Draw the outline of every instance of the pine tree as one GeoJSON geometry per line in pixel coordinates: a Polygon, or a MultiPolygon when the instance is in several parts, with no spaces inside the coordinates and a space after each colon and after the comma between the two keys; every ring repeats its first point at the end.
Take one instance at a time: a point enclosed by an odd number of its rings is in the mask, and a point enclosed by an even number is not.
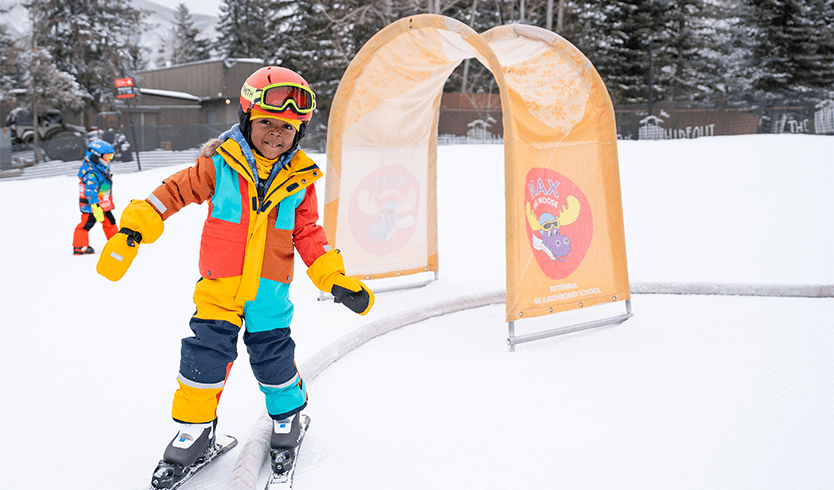
{"type": "Polygon", "coordinates": [[[114,79],[140,64],[142,51],[137,45],[138,36],[147,26],[144,21],[148,13],[133,8],[121,0],[93,0],[82,2],[71,0],[38,0],[23,4],[28,8],[33,27],[34,44],[48,52],[58,70],[72,75],[84,91],[84,97],[89,103],[88,110],[94,111],[90,117],[115,100],[114,79]]]}
{"type": "MultiPolygon", "coordinates": [[[[498,87],[491,71],[473,57],[462,62],[451,74],[444,87],[444,92],[483,93],[498,93],[498,87]]],[[[501,7],[507,5],[503,2],[497,2],[493,0],[473,0],[467,8],[462,10],[457,18],[471,27],[477,32],[482,33],[495,26],[502,25],[498,19],[502,18],[501,7]]]]}
{"type": "Polygon", "coordinates": [[[269,55],[269,49],[267,43],[274,31],[274,27],[270,21],[273,11],[272,0],[225,0],[220,6],[220,19],[218,25],[218,38],[214,47],[223,59],[237,58],[254,58],[266,60],[269,55]]]}
{"type": "Polygon", "coordinates": [[[802,27],[795,32],[799,43],[806,50],[798,56],[801,76],[795,77],[798,84],[797,91],[805,91],[817,98],[830,97],[834,94],[834,0],[804,0],[805,8],[803,17],[799,22],[802,27]]]}
{"type": "Polygon", "coordinates": [[[832,40],[832,2],[820,0],[748,0],[747,21],[754,29],[754,43],[750,62],[755,67],[752,87],[758,94],[767,98],[794,99],[832,89],[834,82],[834,44],[832,40]]]}
{"type": "Polygon", "coordinates": [[[649,49],[651,40],[652,52],[653,79],[652,96],[655,101],[667,99],[674,65],[674,49],[669,45],[674,38],[672,13],[675,7],[673,0],[587,0],[578,18],[583,34],[577,46],[592,62],[605,82],[614,103],[639,103],[648,101],[649,95],[648,77],[649,73],[649,49]]]}
{"type": "Polygon", "coordinates": [[[569,4],[564,36],[581,50],[593,63],[605,82],[615,103],[646,103],[649,97],[648,75],[650,61],[652,69],[651,95],[654,102],[712,102],[726,99],[730,90],[726,60],[735,53],[731,46],[734,32],[740,32],[732,19],[732,11],[724,0],[635,0],[625,1],[579,0],[569,4]]]}
{"type": "Polygon", "coordinates": [[[272,4],[273,8],[271,20],[275,28],[271,33],[267,44],[268,48],[267,63],[281,66],[298,71],[293,61],[301,56],[302,46],[304,39],[313,36],[307,29],[300,12],[304,2],[297,2],[289,0],[274,0],[272,4]]]}
{"type": "Polygon", "coordinates": [[[725,69],[721,77],[727,96],[729,105],[742,106],[748,104],[755,99],[753,87],[759,68],[753,60],[753,53],[756,43],[756,28],[748,24],[748,19],[754,18],[753,8],[747,1],[733,3],[733,5],[728,7],[728,14],[725,18],[720,20],[727,28],[722,38],[723,44],[727,46],[728,55],[725,59],[725,69]]]}
{"type": "Polygon", "coordinates": [[[85,92],[71,75],[57,69],[51,55],[48,50],[42,47],[34,46],[30,49],[24,49],[20,54],[20,63],[27,68],[22,81],[27,90],[25,96],[21,98],[24,105],[35,108],[35,111],[49,107],[53,107],[63,110],[80,110],[85,92]]]}
{"type": "Polygon", "coordinates": [[[821,98],[834,99],[834,0],[819,0],[818,5],[817,28],[819,33],[816,38],[818,43],[819,69],[820,74],[821,98]]]}
{"type": "Polygon", "coordinates": [[[23,88],[23,76],[24,72],[19,61],[19,49],[14,39],[8,33],[7,25],[0,24],[0,99],[12,104],[17,103],[18,98],[16,89],[23,88]]]}
{"type": "Polygon", "coordinates": [[[722,44],[721,39],[728,39],[728,24],[719,21],[727,16],[728,10],[719,4],[703,0],[675,0],[674,5],[670,12],[668,28],[670,35],[666,48],[669,54],[670,64],[660,69],[665,71],[667,83],[666,92],[668,101],[712,101],[724,99],[726,95],[726,85],[722,79],[722,75],[726,69],[725,61],[729,53],[728,45],[722,44]]]}
{"type": "Polygon", "coordinates": [[[34,40],[30,40],[30,48],[25,48],[20,51],[19,56],[20,66],[25,67],[22,79],[22,84],[25,89],[24,93],[18,101],[31,110],[34,123],[33,142],[35,146],[35,161],[41,161],[43,157],[39,147],[40,134],[38,128],[39,115],[46,109],[52,107],[64,110],[76,110],[80,108],[85,94],[73,76],[56,68],[51,55],[48,50],[35,44],[34,40]]]}
{"type": "Polygon", "coordinates": [[[210,40],[198,37],[200,33],[199,29],[194,27],[192,17],[190,12],[185,4],[180,3],[175,11],[173,33],[173,52],[171,60],[172,64],[181,64],[196,61],[206,60],[210,58],[211,54],[211,45],[210,40]]]}
{"type": "Polygon", "coordinates": [[[326,126],[332,101],[341,78],[351,61],[370,38],[382,29],[408,12],[391,1],[383,0],[372,2],[357,0],[338,1],[330,0],[313,1],[295,2],[295,10],[282,19],[283,30],[273,44],[282,48],[276,52],[275,58],[281,65],[294,70],[303,76],[311,85],[316,93],[317,107],[314,120],[319,127],[326,126]]]}

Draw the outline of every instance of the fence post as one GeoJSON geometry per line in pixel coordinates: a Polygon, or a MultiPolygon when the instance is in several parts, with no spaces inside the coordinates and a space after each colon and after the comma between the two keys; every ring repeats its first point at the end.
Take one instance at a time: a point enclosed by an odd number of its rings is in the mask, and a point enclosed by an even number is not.
{"type": "Polygon", "coordinates": [[[8,127],[4,127],[0,133],[0,170],[8,170],[12,168],[11,136],[11,132],[8,127]]]}

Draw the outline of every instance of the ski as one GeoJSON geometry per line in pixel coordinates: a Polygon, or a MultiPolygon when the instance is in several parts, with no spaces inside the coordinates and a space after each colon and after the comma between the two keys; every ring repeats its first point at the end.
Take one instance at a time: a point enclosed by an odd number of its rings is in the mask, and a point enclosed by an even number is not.
{"type": "Polygon", "coordinates": [[[292,490],[294,472],[295,472],[297,458],[300,448],[302,442],[310,423],[310,419],[307,415],[301,414],[300,425],[300,432],[298,445],[290,449],[271,449],[270,452],[272,473],[264,490],[292,490]]]}
{"type": "Polygon", "coordinates": [[[226,453],[237,445],[237,439],[228,435],[218,435],[213,446],[192,465],[182,470],[181,474],[178,474],[181,466],[169,464],[161,461],[153,475],[151,484],[147,490],[174,490],[180,487],[198,472],[220,456],[226,453]]]}

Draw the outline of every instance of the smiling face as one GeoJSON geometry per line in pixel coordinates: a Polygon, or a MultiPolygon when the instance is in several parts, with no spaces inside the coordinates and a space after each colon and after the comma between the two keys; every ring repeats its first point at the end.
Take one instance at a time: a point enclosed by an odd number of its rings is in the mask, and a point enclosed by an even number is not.
{"type": "Polygon", "coordinates": [[[275,159],[290,149],[294,139],[296,131],[289,123],[275,118],[258,118],[251,121],[251,139],[252,143],[262,156],[269,160],[275,159]]]}

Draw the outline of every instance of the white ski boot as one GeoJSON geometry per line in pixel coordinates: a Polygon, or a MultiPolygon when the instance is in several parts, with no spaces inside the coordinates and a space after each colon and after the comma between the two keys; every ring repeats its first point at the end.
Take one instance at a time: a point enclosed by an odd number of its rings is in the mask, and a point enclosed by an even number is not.
{"type": "Polygon", "coordinates": [[[210,448],[211,448],[215,440],[215,430],[217,419],[209,423],[197,424],[180,424],[180,429],[178,433],[166,448],[163,456],[163,460],[169,463],[176,464],[186,467],[192,464],[210,448]]]}
{"type": "Polygon", "coordinates": [[[214,447],[215,443],[215,430],[217,419],[211,422],[199,424],[181,424],[178,433],[166,448],[163,457],[154,472],[151,484],[151,489],[174,489],[190,477],[195,470],[214,458],[216,451],[214,447]]]}

